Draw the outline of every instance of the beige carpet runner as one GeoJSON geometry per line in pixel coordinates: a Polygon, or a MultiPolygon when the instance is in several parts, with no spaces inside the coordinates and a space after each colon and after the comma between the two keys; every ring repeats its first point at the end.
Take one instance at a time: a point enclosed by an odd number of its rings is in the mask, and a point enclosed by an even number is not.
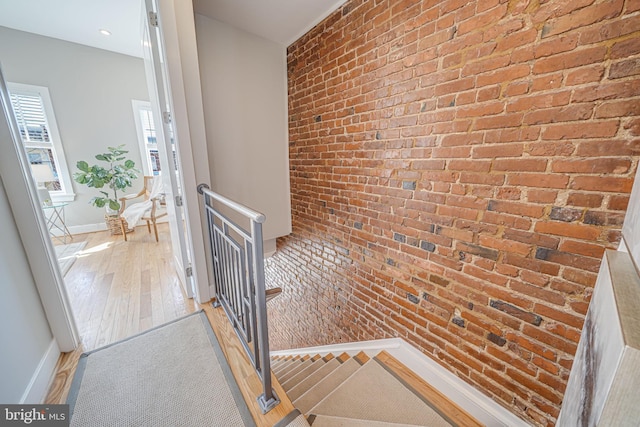
{"type": "Polygon", "coordinates": [[[71,411],[71,426],[81,427],[146,426],[163,427],[240,426],[255,426],[254,422],[244,401],[204,312],[198,312],[142,334],[83,355],[77,369],[68,401],[71,411]]]}
{"type": "Polygon", "coordinates": [[[337,357],[332,355],[318,356],[281,356],[272,358],[273,372],[296,408],[306,415],[308,423],[313,427],[398,427],[421,426],[438,427],[465,426],[480,426],[478,422],[414,374],[383,350],[372,359],[363,352],[351,357],[345,353],[337,357]]]}

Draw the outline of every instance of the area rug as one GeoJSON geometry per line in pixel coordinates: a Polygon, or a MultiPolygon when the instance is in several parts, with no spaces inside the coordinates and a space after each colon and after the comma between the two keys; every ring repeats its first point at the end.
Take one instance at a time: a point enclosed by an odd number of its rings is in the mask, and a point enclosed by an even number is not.
{"type": "Polygon", "coordinates": [[[67,273],[77,258],[82,249],[86,246],[87,242],[81,242],[55,246],[55,250],[57,259],[60,267],[61,272],[63,276],[67,273]]]}
{"type": "Polygon", "coordinates": [[[169,427],[206,426],[255,426],[253,419],[229,368],[214,333],[204,312],[200,311],[130,338],[87,353],[81,356],[72,384],[68,400],[71,416],[71,426],[83,427],[118,426],[165,426],[169,427]]]}

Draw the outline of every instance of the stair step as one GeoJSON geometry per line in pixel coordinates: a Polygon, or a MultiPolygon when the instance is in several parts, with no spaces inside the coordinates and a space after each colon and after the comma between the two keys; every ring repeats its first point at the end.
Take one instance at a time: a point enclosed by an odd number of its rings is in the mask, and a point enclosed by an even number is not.
{"type": "Polygon", "coordinates": [[[288,356],[281,359],[280,358],[279,364],[279,368],[280,368],[287,365],[293,361],[301,357],[299,356],[288,356]]]}
{"type": "Polygon", "coordinates": [[[393,375],[409,389],[435,410],[451,421],[455,425],[474,427],[480,427],[484,425],[478,421],[435,388],[421,378],[399,361],[385,351],[381,351],[375,358],[385,369],[393,375]]]}
{"type": "Polygon", "coordinates": [[[313,362],[311,365],[295,374],[285,381],[281,381],[282,387],[287,391],[289,390],[322,367],[328,363],[322,358],[313,362]]]}
{"type": "Polygon", "coordinates": [[[321,368],[316,371],[290,389],[285,389],[289,398],[293,401],[302,395],[337,368],[342,364],[338,359],[333,359],[324,364],[321,368]]]}
{"type": "Polygon", "coordinates": [[[303,363],[305,359],[306,361],[309,357],[296,357],[290,361],[284,366],[276,371],[274,371],[274,374],[278,377],[280,377],[284,375],[289,371],[298,367],[300,363],[303,363]]]}
{"type": "Polygon", "coordinates": [[[454,424],[408,388],[385,368],[378,360],[372,359],[357,370],[322,400],[307,412],[298,407],[303,413],[310,413],[337,417],[413,425],[427,425],[431,427],[449,427],[454,424]]]}
{"type": "Polygon", "coordinates": [[[272,371],[274,371],[288,363],[288,359],[282,358],[278,358],[280,359],[272,359],[272,371]]]}
{"type": "MultiPolygon", "coordinates": [[[[315,360],[307,359],[301,363],[293,369],[286,372],[279,376],[277,376],[278,380],[281,384],[286,382],[298,373],[315,363],[315,360]]],[[[322,360],[321,363],[325,363],[322,360]]]]}
{"type": "Polygon", "coordinates": [[[384,422],[376,421],[355,419],[321,415],[311,415],[307,418],[309,423],[313,427],[416,427],[416,425],[384,422]]]}
{"type": "Polygon", "coordinates": [[[299,397],[293,402],[295,407],[299,409],[303,413],[308,414],[311,408],[323,399],[346,379],[359,369],[362,365],[361,360],[367,357],[362,353],[357,356],[350,358],[343,363],[332,372],[310,389],[299,397]]]}

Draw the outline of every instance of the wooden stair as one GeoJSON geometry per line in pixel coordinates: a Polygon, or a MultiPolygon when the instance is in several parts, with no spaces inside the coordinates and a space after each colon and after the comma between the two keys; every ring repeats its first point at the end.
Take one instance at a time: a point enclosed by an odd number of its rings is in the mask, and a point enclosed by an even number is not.
{"type": "Polygon", "coordinates": [[[276,356],[272,357],[273,372],[295,407],[303,414],[310,425],[316,427],[360,426],[383,427],[430,426],[435,427],[462,426],[466,427],[481,426],[479,422],[423,380],[384,350],[370,357],[363,352],[351,356],[346,353],[335,355],[276,356]]]}

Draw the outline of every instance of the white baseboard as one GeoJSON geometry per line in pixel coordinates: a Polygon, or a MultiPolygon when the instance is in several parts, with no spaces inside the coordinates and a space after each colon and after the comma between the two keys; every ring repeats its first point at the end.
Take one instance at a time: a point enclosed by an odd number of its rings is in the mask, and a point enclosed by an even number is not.
{"type": "Polygon", "coordinates": [[[19,404],[40,404],[44,403],[48,390],[54,375],[56,366],[60,355],[60,350],[55,339],[52,339],[52,341],[42,358],[20,400],[19,404]]]}
{"type": "MultiPolygon", "coordinates": [[[[103,231],[107,230],[107,225],[103,222],[99,223],[69,226],[67,227],[72,235],[88,233],[103,231]]],[[[168,222],[168,218],[166,216],[157,220],[158,225],[159,224],[168,222]]],[[[62,232],[58,230],[53,230],[52,233],[57,236],[62,236],[62,232]]],[[[146,226],[146,223],[140,222],[135,226],[146,226]]]]}
{"type": "Polygon", "coordinates": [[[466,382],[402,339],[397,338],[386,339],[329,345],[271,352],[271,356],[282,355],[317,354],[324,355],[329,353],[338,354],[345,352],[352,356],[362,350],[371,357],[384,349],[423,379],[479,421],[488,427],[526,427],[530,425],[466,382]]]}

